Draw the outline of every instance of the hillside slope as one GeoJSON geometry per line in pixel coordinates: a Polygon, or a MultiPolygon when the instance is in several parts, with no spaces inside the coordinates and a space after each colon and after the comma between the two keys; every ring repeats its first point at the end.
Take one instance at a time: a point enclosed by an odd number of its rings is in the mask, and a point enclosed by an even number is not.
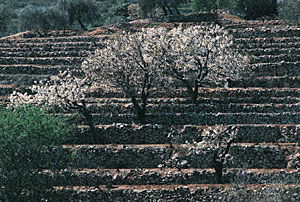
{"type": "MultiPolygon", "coordinates": [[[[199,90],[199,106],[193,107],[187,97],[186,88],[174,89],[167,94],[158,92],[149,102],[147,125],[137,124],[129,98],[125,98],[119,91],[103,93],[93,92],[87,100],[97,123],[97,138],[92,138],[88,133],[85,126],[79,121],[77,139],[69,145],[64,145],[68,150],[78,152],[80,157],[69,185],[57,183],[58,189],[65,186],[74,193],[61,201],[196,201],[235,201],[248,190],[263,190],[267,198],[269,193],[281,194],[278,183],[286,186],[290,193],[285,193],[286,201],[300,200],[298,180],[300,176],[299,170],[292,166],[290,157],[298,150],[300,115],[299,101],[300,97],[300,73],[299,68],[300,48],[299,44],[300,28],[287,25],[280,21],[228,21],[223,24],[235,38],[235,45],[251,55],[252,76],[238,81],[231,81],[228,88],[203,88],[199,90]],[[233,158],[225,175],[226,185],[216,185],[213,168],[205,156],[189,157],[182,164],[183,169],[173,168],[159,168],[161,164],[171,159],[176,149],[171,144],[169,134],[176,134],[179,138],[177,148],[189,141],[196,139],[204,128],[218,125],[236,126],[238,130],[237,141],[229,151],[233,158]],[[236,183],[241,183],[239,191],[232,191],[236,183]]],[[[146,21],[139,24],[106,27],[78,36],[71,33],[67,36],[60,35],[41,38],[26,34],[0,39],[0,98],[2,103],[8,102],[8,96],[16,89],[26,88],[36,80],[45,79],[61,70],[81,64],[85,56],[99,47],[106,38],[117,34],[123,30],[138,29],[145,27],[160,26],[173,27],[177,24],[163,23],[159,24],[146,21]]]]}

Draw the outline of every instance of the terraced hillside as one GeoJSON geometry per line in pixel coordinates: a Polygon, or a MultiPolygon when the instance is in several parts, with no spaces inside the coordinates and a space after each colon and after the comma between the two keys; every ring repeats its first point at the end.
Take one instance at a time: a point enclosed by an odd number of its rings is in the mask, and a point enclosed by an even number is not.
{"type": "MultiPolygon", "coordinates": [[[[97,123],[97,138],[91,138],[83,122],[79,121],[77,138],[65,148],[80,155],[70,184],[57,183],[58,188],[67,187],[73,194],[63,201],[221,201],[239,201],[241,196],[255,194],[252,190],[261,190],[264,194],[253,200],[258,201],[270,196],[284,195],[283,201],[300,201],[299,171],[291,159],[298,149],[300,130],[300,109],[299,104],[300,94],[299,47],[300,28],[286,25],[279,21],[242,21],[224,23],[225,27],[235,36],[236,46],[252,55],[251,64],[254,72],[252,77],[237,81],[230,81],[227,88],[203,88],[199,90],[199,105],[195,107],[191,103],[184,88],[175,88],[167,94],[158,92],[149,101],[147,125],[137,124],[129,98],[124,97],[120,91],[100,93],[95,90],[87,100],[97,123]],[[160,168],[162,164],[172,159],[175,149],[189,141],[199,139],[199,135],[204,128],[217,125],[235,126],[238,130],[236,142],[229,151],[233,158],[228,165],[229,169],[224,173],[225,185],[216,184],[213,167],[205,156],[187,156],[181,163],[181,168],[160,168]],[[177,145],[171,144],[173,141],[170,134],[177,134],[177,145]],[[280,192],[280,184],[284,185],[289,192],[280,192]],[[232,191],[237,183],[241,183],[238,190],[232,191]]],[[[8,38],[0,40],[0,96],[3,103],[8,101],[7,96],[17,88],[25,88],[36,80],[47,78],[60,70],[80,64],[88,52],[100,46],[106,35],[89,36],[63,36],[43,38],[8,38]]],[[[172,26],[170,23],[163,26],[172,26]]]]}

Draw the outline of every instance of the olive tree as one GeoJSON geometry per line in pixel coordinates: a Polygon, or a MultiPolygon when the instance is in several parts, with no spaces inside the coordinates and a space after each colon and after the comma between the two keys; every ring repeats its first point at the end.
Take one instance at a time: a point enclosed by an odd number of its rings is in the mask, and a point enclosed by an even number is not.
{"type": "MultiPolygon", "coordinates": [[[[19,25],[21,30],[34,30],[38,32],[42,31],[43,32],[50,30],[64,29],[68,21],[68,16],[65,12],[59,5],[44,7],[46,6],[35,6],[29,5],[24,8],[23,8],[19,14],[19,25]]],[[[39,34],[43,35],[42,33],[39,34]]]]}
{"type": "Polygon", "coordinates": [[[93,80],[98,82],[103,88],[110,89],[120,89],[125,95],[131,99],[135,111],[141,123],[146,123],[146,109],[148,102],[148,98],[157,90],[164,89],[169,80],[163,73],[162,61],[157,48],[160,41],[159,35],[165,35],[166,29],[160,29],[156,30],[154,29],[143,30],[134,34],[124,33],[114,38],[105,41],[104,48],[96,51],[95,54],[89,56],[83,64],[82,68],[93,80]]]}
{"type": "Polygon", "coordinates": [[[79,24],[83,30],[87,30],[86,23],[91,23],[99,18],[100,14],[99,11],[99,7],[96,1],[94,0],[67,0],[66,5],[64,5],[66,8],[69,17],[69,21],[70,25],[74,24],[75,22],[79,23],[79,24]]]}
{"type": "Polygon", "coordinates": [[[165,73],[183,84],[187,89],[192,99],[193,103],[197,103],[198,91],[204,84],[211,85],[224,85],[228,79],[235,80],[240,79],[249,72],[248,57],[236,51],[233,45],[233,37],[228,32],[218,25],[211,25],[209,26],[191,26],[185,29],[179,27],[171,30],[164,36],[159,48],[161,57],[163,56],[165,73]]]}
{"type": "Polygon", "coordinates": [[[138,3],[140,7],[144,14],[145,15],[151,14],[155,9],[160,8],[164,13],[164,15],[173,14],[174,14],[174,10],[176,14],[180,15],[180,13],[178,9],[178,7],[180,4],[187,3],[187,0],[154,0],[150,1],[146,0],[139,0],[138,3]]]}

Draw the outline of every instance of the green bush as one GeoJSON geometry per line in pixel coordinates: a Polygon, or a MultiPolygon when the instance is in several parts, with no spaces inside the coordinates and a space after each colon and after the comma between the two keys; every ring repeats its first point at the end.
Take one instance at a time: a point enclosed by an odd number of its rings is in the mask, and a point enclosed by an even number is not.
{"type": "Polygon", "coordinates": [[[2,4],[0,4],[0,33],[5,33],[7,31],[7,27],[9,24],[11,20],[12,12],[10,9],[2,4]]]}
{"type": "Polygon", "coordinates": [[[217,12],[218,9],[233,9],[237,3],[237,0],[192,0],[192,5],[191,3],[192,9],[195,12],[203,11],[208,12],[217,12]]]}
{"type": "Polygon", "coordinates": [[[68,0],[67,3],[66,8],[68,13],[70,26],[71,25],[72,25],[76,22],[80,25],[81,29],[87,30],[87,26],[86,25],[87,23],[91,24],[95,21],[100,17],[99,8],[97,2],[94,0],[68,0]]]}
{"type": "Polygon", "coordinates": [[[3,107],[0,108],[0,174],[0,201],[37,201],[46,200],[55,201],[55,193],[53,189],[54,181],[45,180],[45,174],[41,174],[44,169],[49,169],[55,175],[60,176],[67,181],[67,175],[63,174],[62,169],[70,170],[73,157],[62,148],[62,144],[68,141],[73,137],[74,129],[74,125],[69,123],[64,117],[49,114],[37,107],[27,105],[23,105],[13,108],[7,109],[3,107]]]}
{"type": "Polygon", "coordinates": [[[280,18],[282,19],[291,21],[298,24],[300,20],[300,0],[286,0],[284,1],[282,0],[278,2],[278,13],[280,18]]]}
{"type": "Polygon", "coordinates": [[[29,5],[23,9],[22,10],[19,15],[20,30],[30,30],[43,31],[59,29],[64,29],[68,21],[68,17],[64,10],[59,5],[46,7],[36,6],[29,5]]]}
{"type": "Polygon", "coordinates": [[[152,16],[156,9],[159,8],[164,12],[164,15],[173,14],[180,14],[178,8],[179,5],[187,2],[185,1],[187,0],[150,0],[152,1],[146,0],[139,0],[138,3],[144,15],[146,16],[150,14],[150,16],[152,16]]]}
{"type": "Polygon", "coordinates": [[[239,11],[243,14],[246,19],[256,19],[265,16],[270,16],[277,15],[277,0],[239,0],[238,7],[239,11]]]}

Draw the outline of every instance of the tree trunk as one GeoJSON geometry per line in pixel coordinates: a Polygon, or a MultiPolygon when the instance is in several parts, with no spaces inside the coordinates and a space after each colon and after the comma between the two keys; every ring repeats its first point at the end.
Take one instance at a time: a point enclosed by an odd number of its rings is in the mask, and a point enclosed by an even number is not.
{"type": "Polygon", "coordinates": [[[143,107],[140,106],[135,97],[131,97],[135,112],[136,112],[138,119],[141,124],[146,124],[146,110],[145,106],[143,107]]]}
{"type": "Polygon", "coordinates": [[[215,158],[214,161],[214,167],[215,171],[216,181],[218,184],[222,184],[224,183],[223,178],[223,162],[218,162],[215,158]]]}
{"type": "Polygon", "coordinates": [[[81,29],[86,31],[87,30],[88,30],[82,22],[80,18],[77,19],[77,20],[81,27],[81,29]]]}
{"type": "Polygon", "coordinates": [[[145,110],[141,109],[138,111],[138,118],[141,124],[146,124],[146,115],[145,110]]]}
{"type": "Polygon", "coordinates": [[[92,136],[94,144],[95,143],[97,143],[98,139],[97,137],[96,130],[93,118],[91,113],[89,109],[86,107],[85,103],[83,103],[83,107],[82,105],[79,110],[80,110],[81,114],[84,116],[85,120],[88,125],[90,129],[90,133],[92,136]]]}

